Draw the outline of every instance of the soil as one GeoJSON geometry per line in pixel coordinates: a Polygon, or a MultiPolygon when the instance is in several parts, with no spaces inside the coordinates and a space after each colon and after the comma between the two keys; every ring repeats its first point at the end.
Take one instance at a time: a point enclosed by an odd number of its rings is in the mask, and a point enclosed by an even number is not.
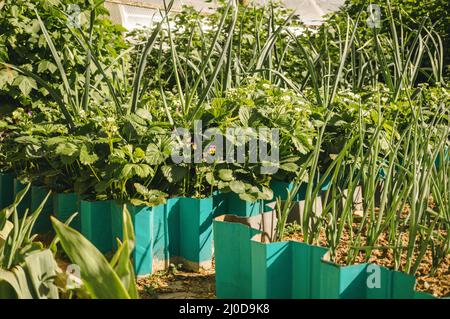
{"type": "Polygon", "coordinates": [[[198,273],[188,272],[181,270],[172,269],[167,271],[162,271],[150,276],[138,279],[137,282],[138,291],[142,299],[215,299],[215,274],[214,270],[203,270],[198,273]]]}
{"type": "MultiPolygon", "coordinates": [[[[416,278],[416,290],[432,294],[437,297],[450,297],[450,255],[446,256],[432,274],[433,259],[431,250],[429,249],[423,258],[415,274],[416,278]]],[[[400,270],[404,269],[406,262],[406,248],[402,253],[398,267],[395,264],[393,250],[389,248],[375,249],[372,251],[368,262],[372,263],[392,269],[396,268],[400,270]]],[[[337,264],[344,266],[348,264],[347,257],[350,249],[350,241],[349,230],[345,229],[340,242],[336,249],[333,261],[337,264]]],[[[285,236],[284,240],[293,240],[303,242],[303,235],[298,231],[294,231],[285,236]]],[[[389,242],[387,239],[387,234],[381,234],[380,238],[377,243],[377,247],[389,247],[389,242]]],[[[361,251],[355,258],[352,264],[357,264],[366,262],[365,253],[361,251]]],[[[321,232],[319,236],[317,244],[323,247],[327,247],[327,242],[325,233],[321,232]]],[[[401,239],[404,247],[408,246],[408,236],[405,232],[401,239]]],[[[355,223],[353,227],[354,233],[357,229],[355,223]]],[[[413,260],[415,261],[417,254],[415,254],[413,260]]],[[[361,239],[366,239],[363,235],[361,239]]]]}
{"type": "MultiPolygon", "coordinates": [[[[215,272],[213,267],[211,270],[201,270],[199,273],[186,271],[182,269],[177,269],[173,267],[168,270],[162,271],[149,276],[138,278],[136,282],[140,299],[215,299],[215,272]]],[[[63,274],[65,274],[67,268],[70,263],[67,257],[63,255],[56,258],[57,263],[63,274]]],[[[62,276],[60,280],[65,280],[66,276],[62,276]]],[[[76,298],[83,298],[83,296],[76,296],[76,298]]],[[[69,297],[63,294],[62,298],[69,297]]]]}

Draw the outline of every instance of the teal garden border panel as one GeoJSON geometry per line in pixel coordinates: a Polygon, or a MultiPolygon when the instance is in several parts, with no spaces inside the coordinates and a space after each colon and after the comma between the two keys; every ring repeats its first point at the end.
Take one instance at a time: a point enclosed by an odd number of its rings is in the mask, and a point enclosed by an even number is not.
{"type": "Polygon", "coordinates": [[[250,243],[251,248],[252,294],[252,298],[263,299],[285,299],[292,298],[292,254],[291,247],[289,242],[277,242],[269,244],[262,243],[253,239],[250,243]]]}
{"type": "Polygon", "coordinates": [[[13,187],[14,183],[14,177],[13,173],[0,173],[0,209],[2,209],[9,206],[10,205],[14,202],[14,191],[13,187]]]}
{"type": "MultiPolygon", "coordinates": [[[[270,188],[271,188],[274,194],[274,199],[279,197],[283,200],[286,200],[288,192],[292,190],[294,186],[294,182],[287,182],[272,180],[270,184],[270,188]]],[[[298,202],[305,200],[308,183],[303,183],[295,196],[293,200],[298,202]]],[[[320,189],[322,192],[328,189],[331,181],[330,177],[327,177],[324,182],[320,189]]]]}
{"type": "Polygon", "coordinates": [[[213,205],[214,209],[213,218],[223,215],[228,213],[228,205],[229,193],[224,193],[219,191],[215,191],[212,196],[213,200],[213,205]]]}
{"type": "MultiPolygon", "coordinates": [[[[195,271],[201,269],[208,269],[212,267],[213,244],[213,218],[224,214],[227,212],[232,212],[237,215],[247,217],[260,214],[261,206],[266,204],[262,201],[258,201],[254,203],[242,201],[236,193],[225,193],[215,192],[212,197],[204,198],[179,198],[177,203],[167,203],[170,208],[166,214],[169,222],[168,230],[169,236],[168,242],[169,246],[169,253],[171,262],[183,264],[185,268],[195,271]]],[[[271,208],[265,207],[264,210],[268,210],[271,208]]]]}
{"type": "Polygon", "coordinates": [[[434,297],[427,294],[419,293],[414,290],[416,281],[414,276],[404,273],[388,269],[379,265],[366,263],[347,266],[343,266],[332,263],[326,260],[330,257],[326,254],[323,259],[321,265],[320,292],[320,298],[333,299],[414,299],[421,295],[429,297],[434,297]]]}
{"type": "MultiPolygon", "coordinates": [[[[135,249],[133,253],[133,264],[135,272],[138,276],[148,275],[157,271],[165,269],[170,265],[171,254],[170,250],[179,251],[179,234],[178,230],[179,226],[178,200],[169,199],[166,205],[161,205],[152,207],[127,205],[127,208],[131,215],[135,236],[135,249]]],[[[122,204],[113,201],[112,208],[112,233],[113,247],[117,249],[116,238],[122,238],[122,204]]]]}
{"type": "Polygon", "coordinates": [[[322,257],[328,251],[326,248],[317,246],[310,245],[303,243],[294,241],[290,241],[289,244],[291,248],[292,258],[292,298],[299,299],[316,299],[320,297],[320,287],[315,283],[320,282],[322,257]]]}
{"type": "MultiPolygon", "coordinates": [[[[28,209],[28,214],[33,213],[41,204],[49,192],[48,188],[41,186],[31,186],[29,190],[24,197],[20,203],[17,207],[17,211],[20,218],[24,216],[26,210],[28,209]]],[[[39,233],[43,233],[48,232],[52,230],[50,219],[52,213],[53,207],[53,203],[50,195],[33,227],[33,232],[39,233]]],[[[15,196],[27,186],[16,178],[14,178],[13,183],[13,192],[15,196]]]]}
{"type": "Polygon", "coordinates": [[[244,224],[228,220],[229,215],[224,215],[216,218],[213,223],[216,281],[216,297],[223,299],[247,299],[252,297],[252,278],[251,249],[251,238],[260,232],[244,224]]]}
{"type": "Polygon", "coordinates": [[[267,204],[269,202],[262,200],[258,200],[254,202],[251,202],[240,199],[239,195],[233,192],[225,193],[226,199],[225,198],[226,205],[226,209],[224,213],[229,214],[245,217],[249,217],[258,215],[262,212],[266,212],[272,210],[267,204]]]}
{"type": "MultiPolygon", "coordinates": [[[[261,231],[249,226],[258,224],[259,215],[247,219],[229,215],[216,217],[214,221],[216,280],[216,294],[218,298],[260,298],[264,299],[269,298],[273,299],[280,298],[309,298],[319,296],[319,290],[313,286],[314,279],[320,276],[319,268],[323,254],[327,251],[325,248],[312,246],[305,244],[291,241],[287,242],[265,243],[261,242],[261,231]]],[[[265,219],[270,218],[270,212],[263,215],[269,216],[265,219]]]]}
{"type": "Polygon", "coordinates": [[[213,201],[213,197],[200,199],[192,198],[180,198],[180,213],[179,222],[180,220],[179,247],[180,251],[179,254],[180,262],[187,268],[193,270],[197,270],[201,268],[208,269],[212,267],[212,221],[214,212],[213,201]]]}
{"type": "MultiPolygon", "coordinates": [[[[25,211],[31,207],[31,191],[29,190],[25,195],[24,197],[17,207],[17,211],[19,215],[20,218],[24,215],[25,211]]],[[[14,178],[13,183],[13,190],[14,196],[15,196],[26,187],[26,185],[16,178],[14,178]]]]}
{"type": "MultiPolygon", "coordinates": [[[[253,208],[259,205],[264,205],[263,201],[256,202],[255,206],[242,200],[236,195],[232,193],[216,193],[210,198],[170,198],[166,204],[153,207],[139,207],[128,205],[128,209],[132,215],[136,239],[136,247],[133,257],[135,272],[139,275],[150,274],[168,267],[170,263],[179,264],[190,270],[208,269],[212,267],[213,245],[213,217],[234,206],[242,209],[238,212],[247,218],[252,215],[259,216],[260,208],[253,208]]],[[[103,253],[116,249],[116,238],[121,238],[122,226],[122,218],[120,205],[113,201],[97,202],[80,201],[81,231],[103,253]]],[[[266,206],[265,211],[271,208],[266,206]]]]}
{"type": "Polygon", "coordinates": [[[308,245],[304,243],[292,241],[283,242],[265,243],[261,241],[261,231],[235,216],[225,215],[217,217],[214,221],[214,237],[216,268],[216,294],[218,298],[302,298],[309,299],[313,298],[330,299],[409,299],[436,298],[426,293],[415,291],[416,278],[412,275],[392,270],[374,264],[358,264],[347,266],[342,266],[329,262],[328,248],[308,245]]]}
{"type": "MultiPolygon", "coordinates": [[[[136,276],[144,275],[152,273],[153,259],[153,214],[157,207],[127,205],[127,208],[130,214],[135,234],[135,247],[133,253],[133,265],[136,276]]],[[[117,243],[116,238],[122,238],[123,233],[122,230],[123,225],[122,216],[122,205],[116,202],[112,202],[112,234],[113,240],[112,245],[114,249],[117,249],[117,243]]]]}
{"type": "Polygon", "coordinates": [[[78,231],[81,231],[81,218],[79,210],[79,203],[80,199],[78,194],[74,193],[59,193],[53,195],[53,211],[57,219],[65,223],[74,213],[78,213],[74,218],[70,224],[71,227],[78,231]]]}
{"type": "MultiPolygon", "coordinates": [[[[212,255],[213,251],[212,236],[212,220],[216,209],[213,197],[200,199],[192,198],[169,198],[166,204],[153,207],[128,205],[127,207],[132,217],[136,240],[136,247],[133,257],[135,272],[139,275],[146,275],[168,268],[170,263],[182,264],[184,268],[191,270],[208,269],[212,267],[212,255]]],[[[111,246],[116,249],[116,238],[122,238],[122,212],[120,204],[113,202],[111,228],[112,242],[111,246]]]]}
{"type": "MultiPolygon", "coordinates": [[[[270,186],[274,194],[274,199],[278,198],[280,196],[281,200],[286,200],[288,192],[292,190],[295,184],[286,182],[279,181],[271,181],[270,186]]],[[[307,188],[307,184],[303,184],[298,191],[293,200],[296,201],[301,201],[305,199],[305,196],[307,188]]]]}
{"type": "MultiPolygon", "coordinates": [[[[51,224],[50,217],[53,213],[53,203],[52,196],[50,193],[50,196],[45,203],[43,208],[33,228],[33,232],[40,233],[44,233],[48,232],[52,230],[52,226],[51,224]]],[[[43,186],[31,186],[31,201],[30,206],[31,212],[34,212],[41,204],[44,200],[48,193],[50,192],[49,189],[43,186]]]]}
{"type": "Polygon", "coordinates": [[[112,221],[111,217],[112,213],[112,201],[91,201],[81,200],[79,203],[79,210],[81,217],[81,233],[96,246],[98,250],[104,253],[108,252],[112,250],[112,221]]]}
{"type": "Polygon", "coordinates": [[[449,160],[449,147],[447,146],[446,145],[442,154],[440,152],[437,156],[435,162],[436,167],[439,168],[440,168],[441,164],[441,162],[445,162],[449,160]],[[442,159],[443,156],[443,161],[442,159]]]}

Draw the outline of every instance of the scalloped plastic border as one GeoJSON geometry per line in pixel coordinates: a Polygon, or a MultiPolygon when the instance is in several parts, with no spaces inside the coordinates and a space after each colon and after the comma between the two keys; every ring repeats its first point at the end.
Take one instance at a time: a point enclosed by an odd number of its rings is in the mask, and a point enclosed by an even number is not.
{"type": "Polygon", "coordinates": [[[434,296],[426,293],[415,291],[416,280],[414,276],[367,263],[347,266],[342,266],[326,261],[328,249],[294,241],[278,242],[267,244],[255,240],[255,236],[262,232],[243,224],[219,220],[215,219],[213,223],[214,235],[216,274],[216,293],[218,298],[228,299],[243,298],[274,299],[280,298],[287,299],[398,299],[434,299],[434,296]],[[378,272],[378,281],[372,281],[375,270],[378,272]]]}

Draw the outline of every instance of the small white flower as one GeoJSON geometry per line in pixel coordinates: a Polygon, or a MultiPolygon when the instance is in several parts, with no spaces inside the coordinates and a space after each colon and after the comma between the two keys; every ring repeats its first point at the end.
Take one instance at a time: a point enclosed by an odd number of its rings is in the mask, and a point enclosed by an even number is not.
{"type": "Polygon", "coordinates": [[[286,102],[290,102],[291,101],[291,97],[288,95],[284,95],[282,98],[282,100],[286,102]]]}

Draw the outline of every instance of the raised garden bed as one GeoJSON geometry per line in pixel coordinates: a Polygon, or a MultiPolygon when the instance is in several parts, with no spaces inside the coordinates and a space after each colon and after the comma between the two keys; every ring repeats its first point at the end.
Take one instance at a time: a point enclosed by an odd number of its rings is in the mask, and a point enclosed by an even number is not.
{"type": "Polygon", "coordinates": [[[295,13],[274,2],[261,7],[248,1],[220,1],[212,15],[186,8],[173,13],[174,1],[166,1],[161,18],[146,29],[127,32],[110,21],[103,5],[87,1],[52,1],[45,5],[25,0],[4,0],[0,2],[0,252],[0,295],[12,298],[138,298],[134,279],[167,270],[174,273],[181,267],[198,272],[211,271],[216,260],[218,298],[412,298],[445,297],[450,288],[450,191],[449,58],[445,52],[449,37],[446,0],[420,1],[413,5],[399,1],[377,2],[378,6],[352,0],[312,30],[306,29],[295,13]],[[62,258],[68,267],[61,272],[55,262],[62,258]]]}
{"type": "Polygon", "coordinates": [[[231,215],[218,216],[214,222],[214,235],[222,240],[215,240],[216,266],[216,292],[218,298],[257,298],[293,298],[308,299],[312,298],[339,299],[373,299],[377,298],[386,299],[395,299],[436,298],[431,294],[415,291],[416,280],[414,276],[382,267],[372,263],[365,263],[348,266],[341,266],[329,261],[328,249],[324,247],[313,246],[292,240],[288,241],[269,243],[267,235],[267,225],[262,232],[262,219],[276,220],[271,212],[264,215],[251,218],[242,218],[231,215]]]}
{"type": "MultiPolygon", "coordinates": [[[[201,269],[210,269],[212,264],[213,250],[212,221],[214,217],[231,210],[242,216],[250,216],[259,214],[264,205],[262,201],[252,203],[241,200],[238,196],[231,193],[218,193],[212,197],[203,199],[187,198],[177,198],[169,199],[166,204],[153,207],[126,205],[133,219],[133,224],[136,237],[136,246],[133,256],[133,263],[136,274],[141,276],[167,269],[172,264],[180,264],[187,269],[197,271],[201,269]]],[[[50,215],[54,213],[57,218],[64,222],[68,220],[73,214],[78,212],[77,216],[71,221],[71,226],[78,230],[98,248],[103,253],[111,252],[117,248],[117,239],[122,237],[122,205],[115,201],[93,201],[81,200],[79,195],[72,193],[52,194],[44,206],[33,231],[43,233],[50,231],[50,215]]],[[[18,208],[19,213],[23,215],[27,209],[31,212],[36,210],[48,193],[47,188],[31,186],[31,191],[26,196],[18,208]]],[[[8,193],[16,195],[26,186],[10,175],[2,175],[1,185],[6,195],[2,196],[5,208],[13,202],[8,193]]]]}

